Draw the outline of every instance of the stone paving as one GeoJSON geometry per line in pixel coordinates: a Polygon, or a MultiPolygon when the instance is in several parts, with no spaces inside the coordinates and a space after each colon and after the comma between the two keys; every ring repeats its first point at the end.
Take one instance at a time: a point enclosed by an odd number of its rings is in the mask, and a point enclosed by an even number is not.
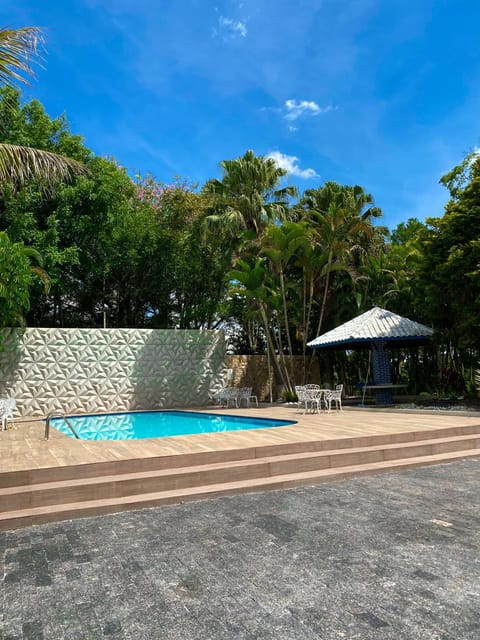
{"type": "Polygon", "coordinates": [[[258,493],[39,526],[0,534],[0,555],[3,571],[0,618],[0,640],[94,640],[100,637],[107,640],[302,639],[366,639],[479,640],[480,627],[480,460],[468,461],[282,491],[258,493]]]}

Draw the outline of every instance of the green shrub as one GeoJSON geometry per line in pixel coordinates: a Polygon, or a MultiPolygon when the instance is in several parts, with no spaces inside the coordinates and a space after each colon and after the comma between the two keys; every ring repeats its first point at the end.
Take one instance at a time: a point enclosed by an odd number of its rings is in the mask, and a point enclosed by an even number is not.
{"type": "Polygon", "coordinates": [[[288,391],[286,390],[282,392],[282,399],[286,401],[287,402],[294,402],[298,401],[298,398],[296,393],[292,391],[288,391]]]}

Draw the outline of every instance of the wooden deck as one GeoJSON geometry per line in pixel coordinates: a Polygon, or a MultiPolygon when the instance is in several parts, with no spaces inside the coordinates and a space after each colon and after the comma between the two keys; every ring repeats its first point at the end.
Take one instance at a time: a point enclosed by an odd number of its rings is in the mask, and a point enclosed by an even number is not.
{"type": "Polygon", "coordinates": [[[206,412],[296,420],[297,424],[283,427],[138,440],[118,441],[87,441],[77,440],[52,429],[50,441],[44,440],[44,423],[37,419],[18,421],[16,428],[0,433],[0,473],[15,472],[103,462],[109,462],[197,453],[245,449],[283,444],[306,443],[310,442],[345,440],[361,437],[366,447],[370,436],[395,435],[397,443],[404,433],[406,438],[413,432],[425,432],[442,429],[480,425],[480,413],[429,412],[425,411],[414,412],[360,408],[347,408],[341,413],[302,414],[293,407],[284,405],[268,406],[258,408],[220,410],[216,408],[198,409],[206,412]]]}

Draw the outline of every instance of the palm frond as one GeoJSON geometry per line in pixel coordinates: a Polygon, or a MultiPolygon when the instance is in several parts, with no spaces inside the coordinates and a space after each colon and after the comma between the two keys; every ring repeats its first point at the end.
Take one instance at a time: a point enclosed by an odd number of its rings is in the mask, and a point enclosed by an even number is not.
{"type": "Polygon", "coordinates": [[[26,76],[33,76],[33,70],[31,64],[32,60],[39,57],[39,48],[44,43],[42,30],[37,27],[26,27],[18,29],[10,29],[4,27],[0,29],[0,84],[5,84],[10,86],[15,82],[28,83],[26,76]]]}
{"type": "Polygon", "coordinates": [[[88,172],[86,166],[70,158],[50,152],[29,147],[0,143],[0,189],[5,182],[18,188],[33,180],[37,181],[41,187],[47,190],[51,188],[56,182],[69,181],[76,175],[82,175],[88,172]]]}
{"type": "Polygon", "coordinates": [[[298,197],[298,191],[297,187],[293,186],[286,186],[273,192],[273,196],[278,200],[283,202],[287,202],[289,198],[298,197]]]}

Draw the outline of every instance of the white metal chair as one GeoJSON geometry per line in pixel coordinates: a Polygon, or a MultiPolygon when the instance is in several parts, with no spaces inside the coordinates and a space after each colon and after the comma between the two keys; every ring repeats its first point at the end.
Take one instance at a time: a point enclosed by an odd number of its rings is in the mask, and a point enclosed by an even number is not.
{"type": "Polygon", "coordinates": [[[224,389],[220,389],[219,391],[212,393],[208,394],[211,400],[214,405],[221,405],[224,391],[224,389]]]}
{"type": "Polygon", "coordinates": [[[303,385],[298,385],[296,386],[295,387],[295,392],[297,396],[297,413],[301,408],[301,406],[304,401],[304,396],[305,386],[303,385]]]}
{"type": "Polygon", "coordinates": [[[324,399],[328,412],[331,412],[332,401],[333,403],[334,401],[336,410],[343,411],[342,404],[342,400],[343,384],[341,384],[336,386],[335,390],[330,390],[325,392],[324,399]]]}
{"type": "Polygon", "coordinates": [[[238,389],[231,387],[226,387],[221,389],[217,392],[211,396],[213,403],[223,407],[223,406],[228,407],[231,403],[238,408],[238,399],[237,401],[238,389]]]}
{"type": "Polygon", "coordinates": [[[6,405],[7,399],[5,398],[0,398],[0,416],[1,430],[5,430],[6,426],[6,405]]]}
{"type": "Polygon", "coordinates": [[[305,406],[304,413],[307,413],[309,410],[313,412],[316,410],[317,414],[321,409],[321,404],[323,396],[324,391],[319,385],[315,384],[308,384],[304,386],[303,393],[303,401],[305,406]]]}
{"type": "Polygon", "coordinates": [[[227,408],[231,405],[238,409],[239,389],[232,387],[228,387],[223,390],[222,399],[221,405],[227,408]]]}
{"type": "Polygon", "coordinates": [[[13,398],[6,398],[0,399],[0,418],[2,426],[2,430],[6,430],[8,421],[11,421],[15,427],[14,417],[14,413],[16,406],[16,399],[12,397],[13,398]]]}
{"type": "Polygon", "coordinates": [[[249,408],[253,400],[258,408],[258,400],[257,396],[252,394],[253,388],[251,387],[247,387],[238,389],[238,403],[240,407],[244,400],[247,408],[249,408]]]}

